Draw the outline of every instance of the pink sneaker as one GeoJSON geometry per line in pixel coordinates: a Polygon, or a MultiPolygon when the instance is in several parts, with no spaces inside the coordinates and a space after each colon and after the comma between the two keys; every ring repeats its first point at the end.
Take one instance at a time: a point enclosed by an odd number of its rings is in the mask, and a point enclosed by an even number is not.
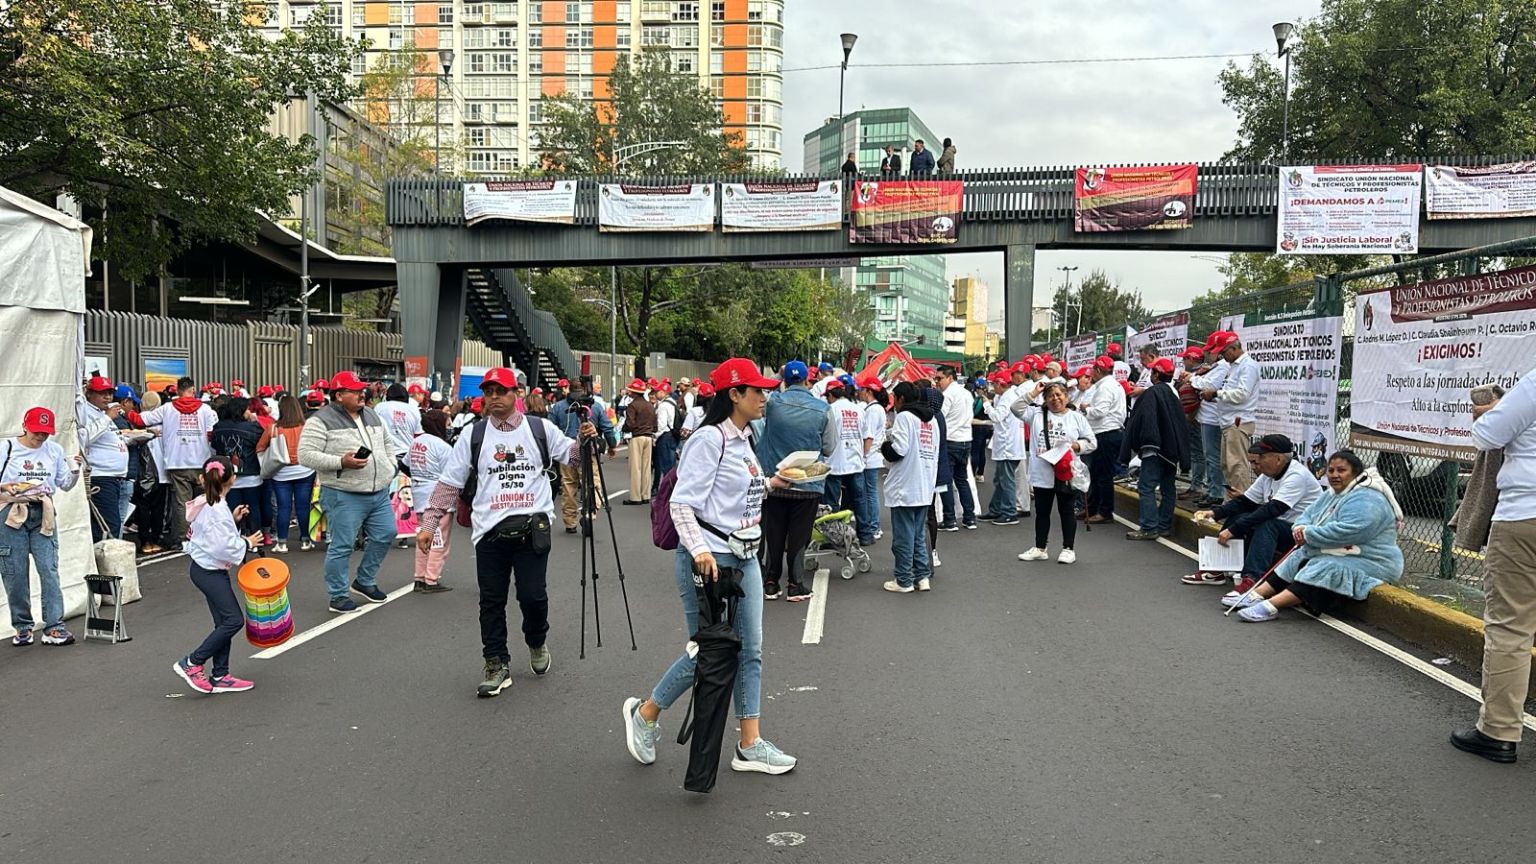
{"type": "Polygon", "coordinates": [[[189,657],[180,658],[173,666],[173,670],[191,687],[198,692],[206,694],[214,692],[214,688],[207,677],[203,666],[192,664],[189,657]]]}
{"type": "Polygon", "coordinates": [[[241,692],[251,690],[254,686],[253,682],[245,680],[227,674],[222,677],[211,679],[211,692],[215,693],[234,692],[241,692]]]}

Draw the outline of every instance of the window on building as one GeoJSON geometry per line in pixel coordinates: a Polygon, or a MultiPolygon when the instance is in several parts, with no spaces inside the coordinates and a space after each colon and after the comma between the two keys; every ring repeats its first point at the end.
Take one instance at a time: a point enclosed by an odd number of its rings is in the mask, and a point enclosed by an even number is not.
{"type": "Polygon", "coordinates": [[[720,22],[725,21],[725,9],[726,5],[725,0],[712,0],[711,5],[711,21],[720,22]]]}
{"type": "Polygon", "coordinates": [[[538,23],[543,21],[543,3],[536,1],[529,4],[529,20],[534,23],[538,23]]]}
{"type": "Polygon", "coordinates": [[[763,69],[763,62],[764,52],[753,51],[747,53],[747,71],[752,72],[761,72],[763,69]]]}
{"type": "MultiPolygon", "coordinates": [[[[354,28],[365,26],[366,21],[365,14],[365,6],[361,3],[354,3],[352,7],[351,19],[351,23],[354,28]]],[[[272,18],[275,18],[277,3],[268,3],[269,10],[272,10],[272,18]]]]}
{"type": "Polygon", "coordinates": [[[543,46],[543,32],[542,28],[530,28],[528,34],[528,44],[530,48],[539,48],[543,46]]]}
{"type": "MultiPolygon", "coordinates": [[[[492,14],[495,21],[500,22],[517,21],[518,7],[516,3],[502,2],[492,3],[492,14]]],[[[538,12],[543,7],[541,2],[530,3],[530,17],[534,20],[538,20],[538,12]]]]}
{"type": "Polygon", "coordinates": [[[627,49],[631,47],[632,43],[632,35],[630,27],[626,26],[621,26],[616,29],[615,40],[616,47],[622,49],[627,49]]]}
{"type": "Polygon", "coordinates": [[[782,151],[782,134],[780,130],[770,128],[767,131],[767,140],[768,148],[775,151],[782,151]]]}
{"type": "Polygon", "coordinates": [[[670,44],[670,27],[646,25],[642,30],[642,45],[650,46],[654,45],[665,46],[670,44]]]}
{"type": "Polygon", "coordinates": [[[591,48],[594,44],[594,33],[591,27],[566,29],[566,48],[591,48]]]}
{"type": "Polygon", "coordinates": [[[698,46],[698,28],[693,26],[680,26],[672,28],[671,46],[675,48],[694,48],[698,46]]]}
{"type": "Polygon", "coordinates": [[[465,118],[466,122],[481,122],[483,117],[485,103],[475,101],[465,103],[465,118]]]}
{"type": "Polygon", "coordinates": [[[772,73],[777,73],[782,72],[783,64],[783,60],[782,55],[770,52],[763,53],[764,61],[764,71],[772,73]]]}
{"type": "Polygon", "coordinates": [[[437,28],[438,42],[439,47],[444,48],[450,48],[454,47],[454,30],[451,24],[446,26],[441,26],[437,28]]]}
{"type": "Polygon", "coordinates": [[[671,13],[671,20],[680,22],[699,21],[699,4],[690,0],[684,0],[684,2],[674,2],[671,13]]]}
{"type": "Polygon", "coordinates": [[[594,96],[593,79],[587,78],[578,81],[578,95],[582,98],[591,100],[594,96]]]}
{"type": "Polygon", "coordinates": [[[485,17],[485,4],[477,2],[472,3],[466,2],[463,7],[464,13],[464,22],[476,24],[482,23],[485,17]]]}
{"type": "Polygon", "coordinates": [[[778,48],[782,48],[783,36],[781,27],[767,27],[768,43],[770,47],[778,48]]]}
{"type": "Polygon", "coordinates": [[[713,96],[718,100],[724,98],[724,78],[721,76],[711,76],[711,91],[713,96]]]}
{"type": "Polygon", "coordinates": [[[327,25],[333,28],[340,28],[342,25],[342,10],[339,4],[332,3],[325,6],[326,12],[326,21],[327,25]]]}
{"type": "Polygon", "coordinates": [[[530,75],[542,75],[544,70],[543,63],[543,55],[539,51],[531,54],[529,62],[529,71],[530,75]]]}
{"type": "Polygon", "coordinates": [[[764,98],[775,101],[782,101],[782,81],[776,78],[763,78],[763,94],[764,98]]]}
{"type": "Polygon", "coordinates": [[[507,48],[515,48],[517,45],[517,30],[514,28],[499,28],[494,31],[493,41],[494,47],[507,48]]]}
{"type": "Polygon", "coordinates": [[[696,70],[696,55],[692,53],[677,52],[670,55],[672,59],[673,71],[677,73],[693,74],[696,70]]]}
{"type": "Polygon", "coordinates": [[[351,63],[351,74],[354,76],[360,76],[366,74],[367,60],[366,55],[360,55],[352,58],[351,63]]]}
{"type": "Polygon", "coordinates": [[[441,24],[453,24],[455,12],[453,0],[441,0],[438,5],[438,22],[441,24]]]}
{"type": "Polygon", "coordinates": [[[404,31],[401,29],[391,29],[388,34],[388,45],[391,50],[398,50],[403,48],[404,40],[404,31]]]}
{"type": "Polygon", "coordinates": [[[515,52],[496,52],[491,55],[492,59],[491,70],[492,72],[505,74],[517,72],[517,56],[515,52]]]}
{"type": "Polygon", "coordinates": [[[747,98],[763,98],[763,80],[761,77],[747,78],[747,98]]]}
{"type": "Polygon", "coordinates": [[[763,123],[763,106],[758,103],[748,103],[746,106],[746,122],[751,123],[763,123]]]}
{"type": "Polygon", "coordinates": [[[724,56],[722,52],[716,51],[712,51],[710,57],[710,70],[712,75],[723,75],[723,62],[724,56]]]}
{"type": "Polygon", "coordinates": [[[477,28],[466,28],[463,34],[463,47],[467,49],[476,49],[485,47],[487,31],[477,28]]]}
{"type": "Polygon", "coordinates": [[[387,19],[388,23],[397,25],[403,23],[403,7],[395,4],[389,4],[387,11],[387,19]]]}
{"type": "Polygon", "coordinates": [[[749,0],[748,7],[748,21],[760,21],[764,20],[764,11],[765,3],[761,0],[749,0]]]}
{"type": "Polygon", "coordinates": [[[630,4],[625,0],[618,0],[616,12],[616,21],[620,23],[628,23],[632,21],[630,4]]]}
{"type": "Polygon", "coordinates": [[[530,123],[539,123],[543,122],[542,102],[536,99],[531,101],[528,107],[528,118],[530,123]]]}
{"type": "Polygon", "coordinates": [[[407,4],[403,10],[403,24],[415,24],[415,14],[416,8],[414,4],[407,4]]]}
{"type": "Polygon", "coordinates": [[[468,72],[473,73],[483,73],[489,70],[489,54],[477,52],[468,55],[468,72]]]}
{"type": "Polygon", "coordinates": [[[752,24],[748,26],[747,37],[747,42],[748,46],[762,46],[764,43],[764,27],[760,24],[752,24]]]}
{"type": "Polygon", "coordinates": [[[582,53],[577,56],[576,60],[577,72],[582,75],[592,75],[593,55],[589,53],[582,53]]]}
{"type": "Polygon", "coordinates": [[[725,27],[718,25],[711,26],[711,45],[715,47],[723,47],[725,44],[725,27]]]}
{"type": "Polygon", "coordinates": [[[309,6],[290,6],[289,13],[289,22],[291,27],[299,27],[305,24],[314,11],[315,7],[309,6]]]}

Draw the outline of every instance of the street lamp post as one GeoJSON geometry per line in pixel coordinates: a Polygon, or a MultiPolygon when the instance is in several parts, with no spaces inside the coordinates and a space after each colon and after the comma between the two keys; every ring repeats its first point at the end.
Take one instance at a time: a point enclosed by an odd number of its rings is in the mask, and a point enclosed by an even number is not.
{"type": "Polygon", "coordinates": [[[438,52],[440,64],[439,73],[435,76],[434,99],[434,127],[435,131],[434,150],[434,170],[440,177],[441,155],[440,151],[441,139],[441,102],[440,98],[443,79],[450,75],[455,53],[452,49],[443,49],[438,52]]]}
{"type": "Polygon", "coordinates": [[[1288,160],[1289,114],[1289,90],[1291,47],[1290,42],[1295,30],[1295,25],[1290,22],[1281,22],[1273,25],[1272,29],[1277,45],[1278,56],[1284,59],[1283,127],[1282,132],[1282,160],[1288,160]]]}
{"type": "Polygon", "coordinates": [[[844,82],[849,58],[858,37],[852,33],[843,33],[840,37],[843,50],[843,58],[840,69],[839,104],[838,117],[841,122],[844,115],[844,82]]]}
{"type": "MultiPolygon", "coordinates": [[[[1077,266],[1061,266],[1056,268],[1066,274],[1066,284],[1063,299],[1062,319],[1063,325],[1063,338],[1066,339],[1067,317],[1070,302],[1071,284],[1072,273],[1079,269],[1077,266]]],[[[1081,299],[1079,302],[1079,330],[1081,323],[1081,299]]]]}

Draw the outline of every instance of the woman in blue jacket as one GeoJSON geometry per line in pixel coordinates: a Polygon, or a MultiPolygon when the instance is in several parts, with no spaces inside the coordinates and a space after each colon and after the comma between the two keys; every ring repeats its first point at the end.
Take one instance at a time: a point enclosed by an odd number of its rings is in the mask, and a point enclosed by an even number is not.
{"type": "Polygon", "coordinates": [[[1339,450],[1328,459],[1327,477],[1332,493],[1318,498],[1297,520],[1292,530],[1297,547],[1251,593],[1229,592],[1222,600],[1223,605],[1240,607],[1239,617],[1248,622],[1274,621],[1282,608],[1302,604],[1316,613],[1325,612],[1344,599],[1364,600],[1372,589],[1383,582],[1396,582],[1402,575],[1404,563],[1396,536],[1404,516],[1391,490],[1375,469],[1367,469],[1351,450],[1339,450]]]}

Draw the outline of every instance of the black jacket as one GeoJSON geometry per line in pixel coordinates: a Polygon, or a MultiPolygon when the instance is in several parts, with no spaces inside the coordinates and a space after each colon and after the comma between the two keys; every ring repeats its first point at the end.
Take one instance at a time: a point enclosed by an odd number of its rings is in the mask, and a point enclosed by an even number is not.
{"type": "Polygon", "coordinates": [[[896,153],[892,153],[882,159],[881,167],[881,171],[886,174],[900,174],[902,170],[902,160],[900,155],[896,153]]]}
{"type": "Polygon", "coordinates": [[[1122,463],[1128,463],[1145,447],[1154,446],[1158,448],[1162,457],[1186,472],[1190,467],[1189,427],[1177,394],[1168,385],[1157,383],[1144,391],[1129,415],[1124,429],[1119,457],[1122,463]]]}
{"type": "Polygon", "coordinates": [[[263,431],[257,422],[221,420],[210,431],[210,447],[215,454],[231,458],[236,464],[238,477],[259,476],[261,471],[257,449],[263,431]]]}

